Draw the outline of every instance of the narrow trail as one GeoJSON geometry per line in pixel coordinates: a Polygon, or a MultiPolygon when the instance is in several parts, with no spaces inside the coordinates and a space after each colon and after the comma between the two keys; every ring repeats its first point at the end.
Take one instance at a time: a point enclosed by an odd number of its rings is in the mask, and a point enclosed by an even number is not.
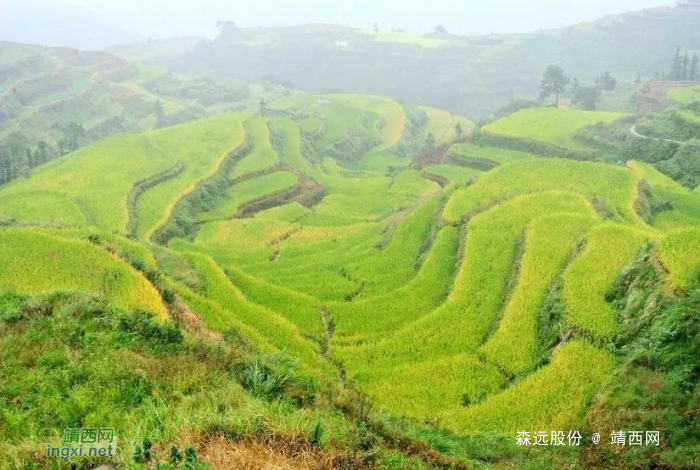
{"type": "Polygon", "coordinates": [[[630,128],[630,133],[635,137],[646,140],[651,140],[662,141],[672,143],[679,145],[683,145],[687,144],[687,141],[679,141],[670,139],[660,138],[651,137],[640,134],[637,130],[637,122],[630,128]]]}

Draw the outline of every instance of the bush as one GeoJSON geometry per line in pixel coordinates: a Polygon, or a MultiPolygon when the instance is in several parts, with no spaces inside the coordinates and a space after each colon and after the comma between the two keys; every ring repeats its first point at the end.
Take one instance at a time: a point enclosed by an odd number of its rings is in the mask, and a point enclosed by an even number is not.
{"type": "Polygon", "coordinates": [[[150,312],[137,311],[130,314],[124,314],[119,317],[117,321],[118,339],[122,346],[128,347],[141,346],[147,348],[155,355],[164,354],[171,354],[181,350],[184,343],[184,336],[179,324],[172,322],[159,323],[150,312]]]}
{"type": "Polygon", "coordinates": [[[244,388],[254,397],[270,401],[277,399],[283,394],[285,387],[290,380],[289,376],[280,374],[275,372],[265,365],[259,359],[255,361],[243,364],[239,367],[238,376],[239,381],[244,388]]]}

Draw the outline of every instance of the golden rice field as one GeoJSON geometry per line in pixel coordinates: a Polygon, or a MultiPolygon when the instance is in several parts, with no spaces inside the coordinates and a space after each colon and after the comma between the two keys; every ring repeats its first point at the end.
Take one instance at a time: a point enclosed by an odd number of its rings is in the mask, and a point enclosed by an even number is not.
{"type": "Polygon", "coordinates": [[[158,292],[142,275],[125,263],[109,253],[90,245],[87,241],[78,241],[62,238],[58,232],[34,229],[1,228],[0,233],[0,291],[12,290],[22,293],[35,294],[47,291],[58,290],[84,291],[104,294],[108,300],[123,309],[142,309],[157,314],[160,319],[167,319],[167,312],[158,292]]]}
{"type": "Polygon", "coordinates": [[[530,139],[573,149],[586,149],[585,145],[577,141],[574,137],[577,131],[583,128],[600,122],[607,123],[613,122],[623,117],[623,114],[607,112],[600,112],[571,109],[539,108],[529,108],[515,113],[499,120],[484,127],[484,132],[510,137],[530,139]]]}
{"type": "MultiPolygon", "coordinates": [[[[700,197],[643,164],[613,165],[538,157],[534,154],[462,143],[451,146],[440,161],[419,166],[396,149],[409,142],[404,105],[387,98],[352,95],[293,95],[269,104],[274,116],[224,116],[148,133],[110,138],[38,168],[33,175],[0,188],[0,288],[29,292],[64,289],[100,292],[123,309],[147,309],[164,318],[169,314],[156,288],[127,262],[136,259],[161,274],[161,285],[171,290],[213,333],[236,331],[264,354],[286,354],[312,374],[338,378],[340,363],[348,381],[367,395],[378,409],[422,422],[428,421],[460,435],[485,433],[508,434],[524,429],[572,429],[581,424],[591,400],[614,368],[613,359],[600,345],[615,337],[619,326],[618,309],[605,299],[621,273],[645,248],[654,256],[669,288],[680,294],[699,281],[700,251],[700,197]],[[649,225],[635,211],[641,181],[647,181],[656,195],[673,202],[674,209],[657,214],[649,225]],[[546,301],[558,293],[562,317],[552,321],[542,314],[546,301]],[[180,229],[157,247],[153,234],[175,222],[180,229]],[[543,341],[541,330],[561,328],[564,340],[555,345],[543,341]],[[89,234],[98,235],[102,244],[88,243],[89,234]],[[343,158],[360,147],[362,153],[343,158]]],[[[616,121],[618,114],[532,108],[488,125],[485,132],[529,138],[578,150],[575,131],[592,123],[616,121]]],[[[428,121],[419,131],[449,145],[454,139],[456,122],[469,134],[474,126],[466,119],[438,110],[424,109],[428,121]]]]}

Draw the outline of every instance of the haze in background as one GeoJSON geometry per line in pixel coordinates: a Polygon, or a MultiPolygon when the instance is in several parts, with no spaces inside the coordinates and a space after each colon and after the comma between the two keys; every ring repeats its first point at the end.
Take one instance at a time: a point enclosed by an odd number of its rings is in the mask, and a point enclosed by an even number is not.
{"type": "Polygon", "coordinates": [[[189,35],[211,37],[215,34],[214,24],[219,20],[231,20],[244,27],[261,26],[286,26],[307,23],[333,23],[362,28],[373,28],[376,22],[383,31],[396,28],[418,33],[431,32],[437,24],[442,24],[452,33],[466,35],[483,34],[493,32],[524,32],[566,26],[575,23],[594,20],[604,15],[645,8],[674,5],[674,0],[492,0],[485,2],[458,0],[405,0],[401,1],[347,0],[110,0],[0,0],[0,39],[89,48],[101,48],[113,44],[138,41],[148,38],[163,38],[189,35]]]}

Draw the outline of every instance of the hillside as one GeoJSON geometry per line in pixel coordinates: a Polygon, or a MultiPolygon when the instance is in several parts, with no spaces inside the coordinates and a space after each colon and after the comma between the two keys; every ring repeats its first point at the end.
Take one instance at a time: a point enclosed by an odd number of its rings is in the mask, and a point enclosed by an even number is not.
{"type": "Polygon", "coordinates": [[[631,83],[640,74],[643,79],[651,79],[658,73],[666,71],[677,46],[692,50],[700,49],[700,32],[696,26],[700,20],[700,11],[681,8],[657,8],[607,17],[595,22],[575,25],[568,28],[527,34],[461,37],[453,35],[423,36],[394,32],[377,33],[340,27],[319,26],[241,30],[222,35],[214,41],[200,41],[193,50],[189,43],[175,56],[172,47],[164,47],[162,43],[116,48],[114,52],[125,56],[148,57],[148,61],[187,73],[203,73],[255,82],[267,81],[313,93],[349,92],[388,96],[450,111],[475,118],[487,116],[506,104],[514,96],[537,96],[542,73],[549,64],[560,64],[571,77],[577,77],[583,83],[592,83],[597,75],[607,70],[624,82],[631,83]]]}
{"type": "Polygon", "coordinates": [[[13,398],[7,402],[10,424],[0,424],[3,452],[19,463],[29,462],[25,451],[41,431],[56,441],[65,426],[97,425],[104,415],[79,400],[92,386],[85,380],[68,394],[61,420],[39,431],[40,417],[22,405],[27,399],[49,404],[54,376],[44,378],[37,372],[51,363],[60,370],[73,362],[89,377],[98,377],[79,353],[87,343],[118,362],[102,371],[101,380],[121,383],[115,396],[101,394],[114,409],[127,410],[112,421],[122,440],[118,463],[177,465],[173,451],[191,446],[188,459],[223,469],[237,458],[260,465],[261,446],[272,463],[298,468],[540,468],[630,466],[640,462],[679,468],[697,463],[698,436],[692,434],[697,408],[697,322],[691,323],[698,285],[700,240],[700,195],[663,176],[651,166],[635,161],[611,164],[575,136],[586,126],[618,121],[623,115],[537,108],[499,120],[477,133],[482,145],[466,142],[476,126],[458,116],[373,95],[291,95],[268,103],[264,114],[231,114],[138,134],[108,138],[37,168],[31,176],[0,187],[1,247],[0,289],[14,292],[0,298],[6,356],[25,343],[31,375],[23,383],[0,379],[13,398]],[[605,442],[616,424],[662,431],[662,446],[600,450],[585,439],[580,448],[522,448],[514,440],[520,431],[602,432],[605,442]],[[66,349],[56,340],[29,348],[32,334],[53,338],[59,328],[71,341],[66,349]],[[67,289],[102,294],[100,302],[64,294],[46,297],[45,291],[67,289]],[[638,376],[641,385],[622,396],[613,391],[638,376]],[[561,152],[586,161],[546,157],[537,153],[561,152]],[[161,323],[141,310],[161,316],[165,307],[172,320],[161,323]],[[680,336],[671,349],[660,330],[680,336]],[[630,410],[622,422],[613,418],[620,409],[630,410]],[[645,377],[651,380],[659,395],[650,394],[645,377]],[[135,409],[148,417],[138,422],[135,409]],[[31,426],[12,426],[26,419],[31,426]]]}
{"type": "Polygon", "coordinates": [[[268,99],[281,96],[285,91],[278,87],[253,86],[239,81],[217,81],[209,78],[176,75],[160,67],[130,62],[102,52],[87,52],[64,48],[53,48],[0,42],[0,184],[28,173],[34,167],[58,155],[113,134],[140,132],[147,130],[190,121],[218,113],[255,108],[262,97],[268,99]],[[77,130],[72,130],[70,123],[77,125],[77,130]]]}

